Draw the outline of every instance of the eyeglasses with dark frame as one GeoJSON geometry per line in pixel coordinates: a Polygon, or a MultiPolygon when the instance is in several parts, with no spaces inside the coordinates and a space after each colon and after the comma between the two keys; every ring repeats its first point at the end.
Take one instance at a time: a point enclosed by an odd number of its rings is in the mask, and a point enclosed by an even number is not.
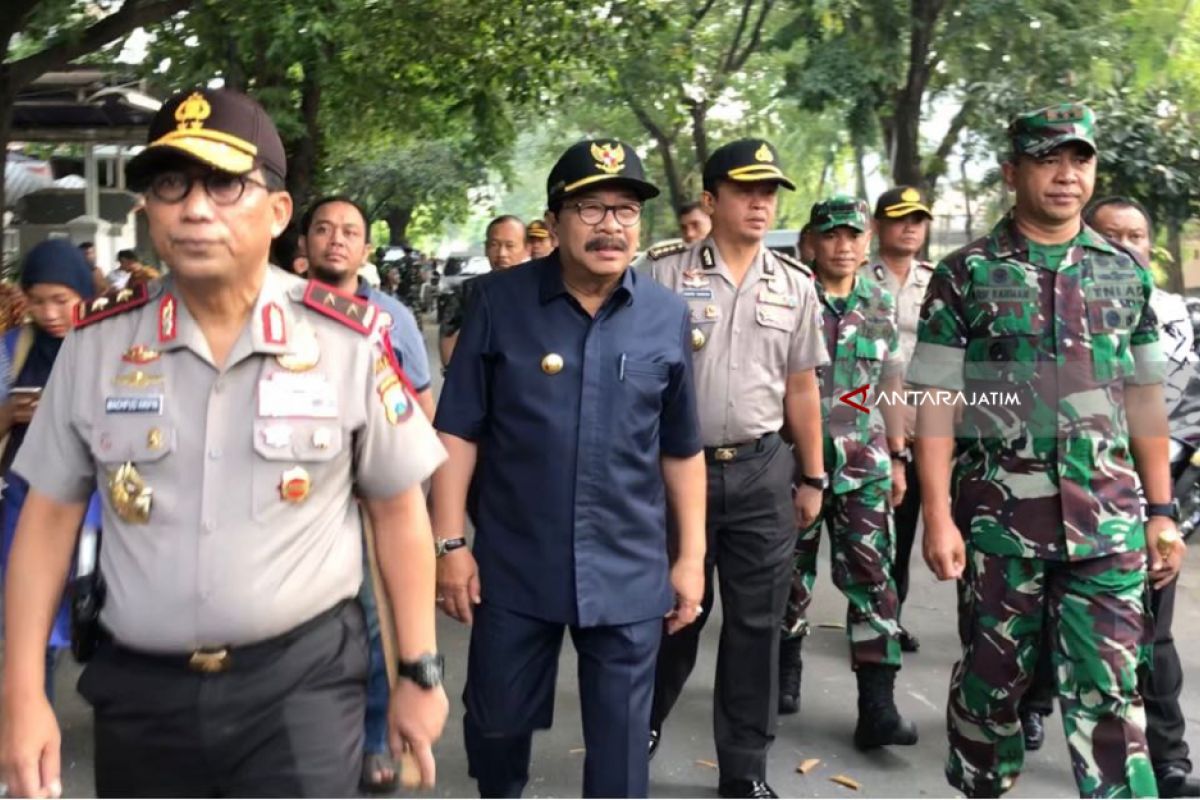
{"type": "Polygon", "coordinates": [[[172,170],[158,173],[151,180],[147,192],[160,202],[171,204],[182,202],[190,193],[194,184],[200,182],[208,196],[216,205],[225,206],[237,203],[244,195],[247,184],[252,184],[271,191],[265,183],[245,175],[237,175],[217,170],[210,170],[200,173],[190,173],[180,170],[172,170]]]}
{"type": "Polygon", "coordinates": [[[567,204],[567,207],[575,209],[581,221],[589,225],[599,225],[611,210],[616,221],[624,227],[631,227],[639,222],[642,211],[642,205],[635,203],[625,203],[617,205],[608,205],[595,201],[581,201],[567,204]]]}

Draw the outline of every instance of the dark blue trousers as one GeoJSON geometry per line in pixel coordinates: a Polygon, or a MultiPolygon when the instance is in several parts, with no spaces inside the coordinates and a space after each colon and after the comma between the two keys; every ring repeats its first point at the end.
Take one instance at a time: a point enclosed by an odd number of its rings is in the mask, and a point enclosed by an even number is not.
{"type": "MultiPolygon", "coordinates": [[[[475,609],[470,646],[467,683],[464,692],[464,733],[470,771],[483,797],[520,797],[528,778],[533,731],[551,728],[558,663],[565,625],[532,618],[484,603],[475,609]]],[[[585,747],[583,797],[646,797],[648,792],[648,741],[656,659],[663,628],[661,618],[625,625],[569,628],[578,656],[578,677],[585,747]]]]}

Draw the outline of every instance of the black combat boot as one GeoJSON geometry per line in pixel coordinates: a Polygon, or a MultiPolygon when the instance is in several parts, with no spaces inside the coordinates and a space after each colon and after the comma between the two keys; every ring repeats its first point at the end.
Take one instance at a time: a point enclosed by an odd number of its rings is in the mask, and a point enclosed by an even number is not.
{"type": "Polygon", "coordinates": [[[802,668],[801,648],[804,640],[803,636],[783,638],[780,644],[779,669],[779,685],[778,710],[780,714],[795,714],[799,711],[802,668]]]}
{"type": "Polygon", "coordinates": [[[894,686],[897,667],[871,664],[859,666],[856,672],[859,693],[858,704],[859,715],[854,737],[856,748],[867,749],[888,745],[912,745],[917,743],[918,735],[915,725],[900,716],[894,701],[894,686]]]}

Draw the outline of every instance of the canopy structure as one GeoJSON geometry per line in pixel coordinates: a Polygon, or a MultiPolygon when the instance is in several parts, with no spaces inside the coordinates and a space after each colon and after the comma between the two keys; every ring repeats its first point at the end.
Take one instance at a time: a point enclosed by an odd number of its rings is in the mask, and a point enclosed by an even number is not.
{"type": "Polygon", "coordinates": [[[13,141],[57,144],[76,143],[84,145],[85,213],[89,216],[97,216],[99,182],[95,149],[97,145],[117,145],[114,188],[124,188],[123,146],[144,144],[151,118],[162,102],[146,93],[143,82],[128,72],[126,67],[98,65],[72,65],[64,69],[44,74],[17,95],[13,110],[13,122],[10,136],[13,141]]]}

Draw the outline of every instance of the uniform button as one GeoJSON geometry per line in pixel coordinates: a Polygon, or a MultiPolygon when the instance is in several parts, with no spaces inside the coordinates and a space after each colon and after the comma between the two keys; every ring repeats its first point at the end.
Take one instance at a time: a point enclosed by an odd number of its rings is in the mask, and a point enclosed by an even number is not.
{"type": "Polygon", "coordinates": [[[741,328],[739,327],[734,327],[733,331],[736,335],[741,333],[741,328]]]}
{"type": "Polygon", "coordinates": [[[1068,338],[1064,338],[1063,342],[1064,346],[1069,347],[1073,346],[1073,341],[1071,338],[1067,337],[1068,338]]]}
{"type": "Polygon", "coordinates": [[[217,526],[215,522],[211,520],[208,520],[203,523],[203,528],[206,533],[210,533],[215,532],[217,526]]]}
{"type": "Polygon", "coordinates": [[[731,365],[731,369],[734,370],[735,370],[738,368],[738,364],[736,363],[732,363],[731,365]]]}
{"type": "Polygon", "coordinates": [[[209,455],[210,459],[216,460],[220,458],[222,454],[222,450],[218,447],[214,447],[209,450],[209,455]]]}
{"type": "Polygon", "coordinates": [[[213,389],[216,393],[220,393],[224,391],[225,385],[224,380],[219,380],[215,382],[213,389]]]}

